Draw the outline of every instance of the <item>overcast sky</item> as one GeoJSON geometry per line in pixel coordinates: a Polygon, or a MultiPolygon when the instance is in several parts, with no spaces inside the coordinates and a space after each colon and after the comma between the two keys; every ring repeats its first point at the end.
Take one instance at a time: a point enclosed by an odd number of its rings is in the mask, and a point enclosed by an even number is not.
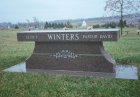
{"type": "Polygon", "coordinates": [[[26,22],[27,19],[31,21],[33,21],[33,17],[36,17],[38,20],[43,21],[47,21],[63,19],[71,19],[84,18],[101,17],[104,15],[104,11],[105,1],[107,0],[0,0],[0,22],[11,22],[15,23],[20,22],[26,22]]]}

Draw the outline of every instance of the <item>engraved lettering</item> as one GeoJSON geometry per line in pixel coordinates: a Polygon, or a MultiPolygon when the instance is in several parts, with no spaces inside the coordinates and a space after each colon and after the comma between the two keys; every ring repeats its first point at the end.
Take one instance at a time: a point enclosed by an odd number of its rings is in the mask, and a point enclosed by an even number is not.
{"type": "Polygon", "coordinates": [[[72,40],[76,39],[74,38],[74,34],[71,34],[71,40],[72,40]]]}
{"type": "Polygon", "coordinates": [[[52,34],[48,34],[48,39],[51,40],[53,39],[53,35],[52,34]]]}
{"type": "Polygon", "coordinates": [[[61,40],[61,38],[60,34],[58,35],[57,33],[56,38],[56,39],[61,40]]]}
{"type": "Polygon", "coordinates": [[[83,35],[83,38],[88,39],[92,39],[97,38],[97,35],[83,35]]]}
{"type": "Polygon", "coordinates": [[[111,38],[112,38],[112,35],[100,35],[100,39],[111,38]]]}
{"type": "Polygon", "coordinates": [[[70,40],[69,35],[70,34],[66,34],[66,40],[70,40]]]}
{"type": "Polygon", "coordinates": [[[97,38],[99,36],[95,35],[94,34],[94,38],[97,38]]]}
{"type": "Polygon", "coordinates": [[[25,38],[26,39],[30,40],[31,38],[33,40],[38,38],[38,36],[36,35],[26,35],[25,38]]]}
{"type": "Polygon", "coordinates": [[[62,40],[65,40],[65,34],[61,34],[62,36],[62,40]]]}
{"type": "Polygon", "coordinates": [[[112,38],[112,35],[108,35],[108,38],[112,38]]]}
{"type": "Polygon", "coordinates": [[[75,40],[79,40],[79,34],[75,34],[75,40]]]}
{"type": "Polygon", "coordinates": [[[51,40],[79,40],[79,34],[48,34],[48,39],[51,40]]]}

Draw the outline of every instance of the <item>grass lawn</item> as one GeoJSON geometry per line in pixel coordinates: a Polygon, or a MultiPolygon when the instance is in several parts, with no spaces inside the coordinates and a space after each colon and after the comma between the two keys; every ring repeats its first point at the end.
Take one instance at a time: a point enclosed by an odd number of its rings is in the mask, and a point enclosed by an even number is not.
{"type": "MultiPolygon", "coordinates": [[[[101,79],[90,77],[76,77],[62,76],[58,75],[54,76],[47,75],[46,73],[13,73],[3,72],[2,70],[6,68],[16,64],[22,62],[28,58],[31,54],[33,50],[34,46],[34,42],[17,42],[16,37],[16,33],[21,30],[0,30],[0,97],[140,97],[140,79],[138,80],[123,80],[107,78],[99,78],[101,79]]],[[[105,48],[119,64],[134,64],[138,66],[138,67],[140,71],[140,34],[138,37],[135,32],[136,29],[133,28],[125,29],[125,30],[129,30],[131,33],[130,35],[124,36],[119,39],[118,42],[105,42],[104,44],[105,48]]],[[[138,75],[140,78],[140,73],[138,75]]]]}

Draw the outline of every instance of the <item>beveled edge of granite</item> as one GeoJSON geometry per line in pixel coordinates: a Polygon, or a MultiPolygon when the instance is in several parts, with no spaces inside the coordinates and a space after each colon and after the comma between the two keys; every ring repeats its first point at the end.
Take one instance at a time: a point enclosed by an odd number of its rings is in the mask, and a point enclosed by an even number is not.
{"type": "Polygon", "coordinates": [[[100,72],[96,72],[82,71],[77,71],[63,70],[50,70],[36,69],[27,69],[27,72],[34,73],[40,73],[40,72],[49,74],[50,75],[61,75],[68,76],[66,75],[71,76],[80,76],[84,77],[84,76],[88,77],[92,77],[107,78],[115,78],[116,73],[110,73],[100,72]]]}
{"type": "Polygon", "coordinates": [[[17,32],[20,33],[38,33],[39,32],[43,33],[50,32],[48,33],[53,32],[59,32],[57,33],[61,32],[59,33],[64,32],[117,32],[121,29],[94,29],[90,30],[37,30],[25,31],[17,32]]]}

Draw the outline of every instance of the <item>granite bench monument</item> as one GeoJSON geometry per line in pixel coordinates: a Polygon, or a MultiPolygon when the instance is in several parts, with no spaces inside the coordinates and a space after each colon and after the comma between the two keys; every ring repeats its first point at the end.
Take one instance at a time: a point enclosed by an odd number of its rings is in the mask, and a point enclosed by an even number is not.
{"type": "Polygon", "coordinates": [[[34,50],[32,54],[26,61],[26,68],[27,70],[36,71],[41,71],[39,70],[48,71],[53,71],[57,73],[63,71],[64,73],[67,72],[90,72],[91,75],[92,73],[93,72],[115,74],[115,67],[116,63],[114,59],[105,51],[103,45],[103,41],[117,41],[117,40],[119,36],[119,29],[102,29],[98,30],[57,30],[37,31],[25,31],[17,33],[17,37],[18,41],[35,41],[35,45],[34,50]]]}

